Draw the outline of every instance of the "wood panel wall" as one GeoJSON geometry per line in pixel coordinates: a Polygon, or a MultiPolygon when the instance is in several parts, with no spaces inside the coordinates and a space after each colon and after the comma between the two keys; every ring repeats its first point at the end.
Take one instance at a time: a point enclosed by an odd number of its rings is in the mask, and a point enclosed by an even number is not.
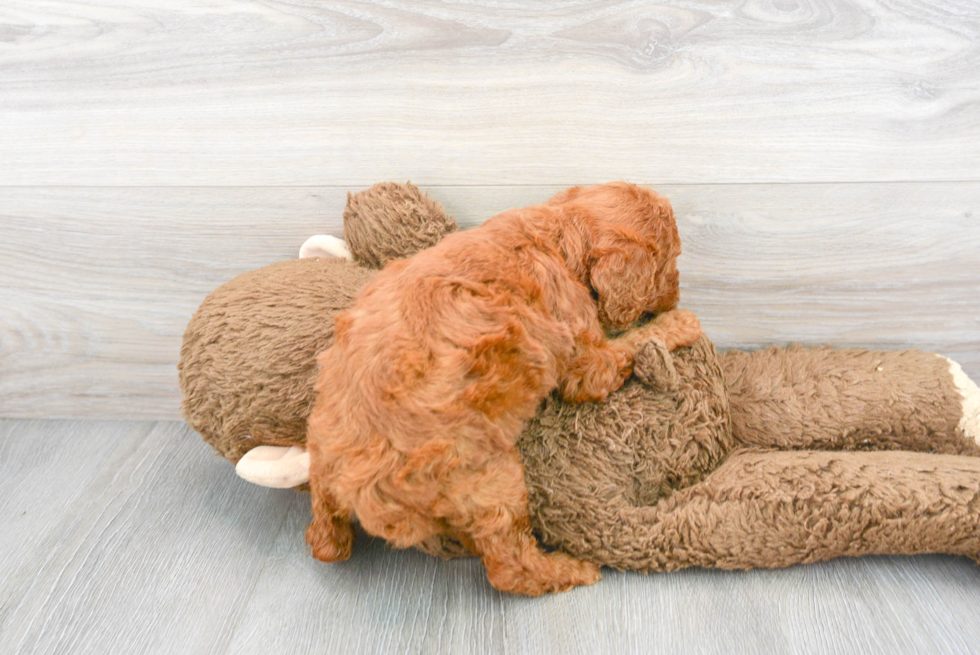
{"type": "Polygon", "coordinates": [[[345,193],[382,180],[412,180],[427,189],[468,227],[506,208],[537,202],[564,186],[620,178],[653,185],[674,200],[684,244],[682,305],[696,311],[719,346],[748,348],[789,343],[926,348],[959,359],[974,378],[980,374],[980,8],[975,2],[728,0],[720,2],[466,2],[174,2],[155,7],[129,0],[0,0],[0,417],[179,418],[175,367],[183,326],[207,292],[236,274],[292,256],[311,233],[338,233],[345,193]]]}

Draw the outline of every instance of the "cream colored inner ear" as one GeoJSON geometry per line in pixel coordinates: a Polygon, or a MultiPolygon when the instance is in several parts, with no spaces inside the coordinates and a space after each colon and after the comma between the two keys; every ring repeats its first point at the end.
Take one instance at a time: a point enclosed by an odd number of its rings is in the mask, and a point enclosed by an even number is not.
{"type": "Polygon", "coordinates": [[[236,472],[242,478],[257,485],[273,488],[291,488],[309,481],[310,456],[306,448],[298,446],[286,447],[264,445],[255,447],[243,456],[236,466],[236,472]]]}
{"type": "Polygon", "coordinates": [[[962,409],[963,413],[958,426],[966,436],[975,440],[980,445],[980,389],[975,382],[968,377],[957,362],[944,357],[949,362],[950,366],[949,370],[955,386],[962,397],[962,409]]]}
{"type": "Polygon", "coordinates": [[[352,256],[343,240],[329,235],[316,235],[309,238],[301,247],[298,258],[321,257],[336,257],[351,260],[352,256]]]}

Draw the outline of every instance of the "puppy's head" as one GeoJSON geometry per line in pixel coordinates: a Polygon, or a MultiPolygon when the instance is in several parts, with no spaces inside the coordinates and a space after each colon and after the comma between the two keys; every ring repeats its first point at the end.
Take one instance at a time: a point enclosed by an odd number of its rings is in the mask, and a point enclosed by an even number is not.
{"type": "Polygon", "coordinates": [[[644,314],[662,312],[676,307],[679,297],[677,258],[681,251],[679,235],[669,200],[650,190],[623,181],[590,187],[575,187],[559,193],[549,203],[579,214],[584,225],[589,226],[591,242],[587,260],[589,282],[597,300],[600,319],[606,327],[618,330],[627,328],[644,314]]]}

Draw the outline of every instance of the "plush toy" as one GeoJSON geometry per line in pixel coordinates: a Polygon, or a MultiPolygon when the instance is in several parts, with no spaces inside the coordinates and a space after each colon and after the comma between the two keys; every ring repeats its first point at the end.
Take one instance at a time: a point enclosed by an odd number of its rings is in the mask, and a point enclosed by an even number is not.
{"type": "MultiPolygon", "coordinates": [[[[344,214],[344,240],[322,235],[311,238],[301,247],[300,259],[282,262],[244,274],[223,285],[205,299],[185,331],[178,370],[185,419],[222,455],[235,463],[256,445],[304,445],[306,420],[313,402],[316,373],[315,355],[333,343],[333,316],[351,305],[357,292],[391,259],[406,256],[432,245],[459,228],[439,204],[410,184],[381,183],[348,198],[344,214]]],[[[277,457],[279,468],[272,477],[252,480],[268,486],[297,486],[290,476],[283,477],[283,459],[277,457]]],[[[285,461],[302,465],[306,459],[295,449],[285,461]]],[[[305,478],[305,468],[294,472],[305,478]]]]}
{"type": "MultiPolygon", "coordinates": [[[[980,390],[953,361],[923,352],[792,348],[718,354],[704,336],[695,346],[669,353],[654,339],[645,344],[636,359],[633,378],[604,402],[570,405],[553,395],[526,425],[520,441],[533,524],[542,543],[603,565],[644,571],[665,570],[697,565],[727,568],[774,567],[847,555],[941,552],[980,557],[980,390]]],[[[304,244],[303,257],[241,275],[217,289],[205,300],[186,330],[179,368],[186,420],[247,479],[267,486],[304,488],[310,463],[305,451],[305,422],[314,399],[315,355],[332,343],[332,316],[347,307],[378,266],[433,244],[457,227],[436,203],[410,185],[382,184],[348,198],[344,229],[347,242],[319,236],[304,244]]],[[[467,554],[461,545],[443,536],[424,543],[421,550],[446,557],[467,554]]]]}

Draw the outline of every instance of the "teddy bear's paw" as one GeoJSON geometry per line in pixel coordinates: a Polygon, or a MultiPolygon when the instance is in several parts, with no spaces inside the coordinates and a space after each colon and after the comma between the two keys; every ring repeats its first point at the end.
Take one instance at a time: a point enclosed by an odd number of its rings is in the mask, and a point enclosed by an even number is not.
{"type": "Polygon", "coordinates": [[[639,380],[652,389],[661,390],[671,390],[677,387],[679,379],[674,365],[672,356],[663,342],[658,339],[650,339],[641,345],[634,359],[634,374],[639,380]]]}
{"type": "Polygon", "coordinates": [[[958,363],[945,357],[949,364],[949,370],[956,388],[962,398],[962,416],[959,422],[958,426],[966,436],[973,439],[980,445],[980,389],[974,381],[969,378],[958,363]]]}
{"type": "Polygon", "coordinates": [[[244,479],[257,485],[274,488],[291,488],[309,482],[310,457],[306,448],[299,446],[288,447],[262,445],[249,450],[236,465],[236,473],[244,479]]]}
{"type": "Polygon", "coordinates": [[[301,247],[299,254],[299,258],[321,257],[336,257],[351,260],[352,256],[343,239],[328,235],[316,235],[308,239],[301,247]]]}

